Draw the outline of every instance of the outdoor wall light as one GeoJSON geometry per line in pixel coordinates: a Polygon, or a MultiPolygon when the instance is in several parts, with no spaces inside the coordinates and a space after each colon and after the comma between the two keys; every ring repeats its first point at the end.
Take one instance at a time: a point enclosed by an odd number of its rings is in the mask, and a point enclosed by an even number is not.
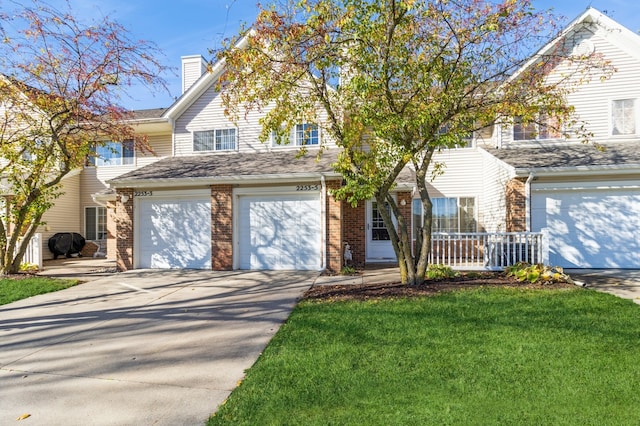
{"type": "Polygon", "coordinates": [[[127,203],[128,199],[129,201],[129,196],[127,195],[121,195],[121,197],[120,198],[122,203],[127,203]]]}

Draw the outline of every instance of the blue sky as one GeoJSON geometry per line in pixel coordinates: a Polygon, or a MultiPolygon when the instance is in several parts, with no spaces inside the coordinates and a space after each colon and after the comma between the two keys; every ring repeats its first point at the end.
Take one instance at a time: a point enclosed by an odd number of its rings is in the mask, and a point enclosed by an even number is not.
{"type": "MultiPolygon", "coordinates": [[[[236,34],[241,23],[251,24],[256,16],[258,0],[182,0],[178,1],[148,0],[69,0],[75,15],[83,19],[99,18],[105,15],[119,22],[129,29],[135,39],[143,39],[155,42],[165,55],[164,63],[179,70],[181,56],[199,54],[209,58],[208,49],[220,47],[221,40],[236,34]]],[[[567,22],[573,19],[589,6],[597,8],[636,33],[640,30],[640,2],[636,0],[533,0],[536,8],[545,9],[552,7],[557,14],[565,16],[567,22]]],[[[180,76],[168,74],[164,76],[168,83],[170,94],[162,92],[153,93],[143,88],[134,88],[130,92],[132,99],[123,98],[123,106],[132,109],[140,109],[170,106],[176,96],[180,96],[180,76]]],[[[62,0],[49,0],[50,4],[60,5],[62,0]]],[[[274,0],[262,0],[262,4],[269,4],[274,0]]]]}

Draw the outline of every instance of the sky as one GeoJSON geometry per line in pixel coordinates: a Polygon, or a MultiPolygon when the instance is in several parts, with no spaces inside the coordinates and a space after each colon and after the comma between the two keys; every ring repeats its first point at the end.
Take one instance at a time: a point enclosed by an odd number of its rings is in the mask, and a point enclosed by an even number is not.
{"type": "MultiPolygon", "coordinates": [[[[178,1],[156,0],[69,0],[74,15],[82,20],[100,19],[105,16],[120,23],[130,31],[133,39],[142,39],[154,42],[165,55],[163,62],[166,66],[173,67],[175,74],[169,73],[163,76],[169,86],[169,93],[162,91],[150,91],[142,87],[136,87],[129,91],[130,96],[122,98],[122,106],[131,109],[139,109],[169,107],[181,93],[181,82],[179,74],[181,56],[200,54],[210,60],[209,49],[221,48],[221,40],[234,36],[238,31],[242,23],[251,24],[257,15],[257,1],[266,6],[274,0],[182,0],[178,1]]],[[[564,16],[567,24],[591,5],[636,33],[640,31],[640,1],[633,0],[533,0],[534,7],[542,10],[552,8],[556,14],[564,16]]],[[[63,4],[63,0],[48,0],[54,6],[63,4]]]]}

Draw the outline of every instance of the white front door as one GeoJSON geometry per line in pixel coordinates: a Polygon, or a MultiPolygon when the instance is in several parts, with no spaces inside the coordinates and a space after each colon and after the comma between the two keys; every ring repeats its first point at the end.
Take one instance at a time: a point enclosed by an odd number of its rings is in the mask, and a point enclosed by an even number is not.
{"type": "MultiPolygon", "coordinates": [[[[376,201],[368,200],[366,210],[366,261],[373,261],[390,262],[397,261],[390,238],[389,233],[384,223],[382,216],[379,211],[378,206],[376,201]]],[[[390,211],[389,205],[385,203],[385,208],[390,211]]]]}

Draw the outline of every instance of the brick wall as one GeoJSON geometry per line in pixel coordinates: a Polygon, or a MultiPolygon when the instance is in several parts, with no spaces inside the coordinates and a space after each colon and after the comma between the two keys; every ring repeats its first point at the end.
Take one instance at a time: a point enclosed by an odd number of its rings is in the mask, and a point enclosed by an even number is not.
{"type": "Polygon", "coordinates": [[[107,239],[106,248],[102,248],[106,251],[106,257],[109,259],[115,259],[117,258],[116,254],[117,248],[116,249],[117,239],[116,241],[117,230],[115,217],[116,205],[117,204],[114,200],[113,202],[107,202],[107,239]]]}
{"type": "Polygon", "coordinates": [[[365,209],[366,201],[359,202],[357,206],[353,207],[346,201],[342,201],[343,221],[342,220],[343,232],[343,240],[349,244],[352,252],[353,266],[358,267],[363,267],[365,263],[365,240],[366,236],[365,223],[365,209]]]}
{"type": "Polygon", "coordinates": [[[412,197],[411,192],[397,192],[397,199],[398,207],[402,216],[405,218],[406,224],[410,241],[412,237],[412,197]],[[403,206],[403,202],[405,203],[403,206]]]}
{"type": "MultiPolygon", "coordinates": [[[[339,272],[343,264],[343,248],[342,209],[342,202],[337,200],[332,196],[327,193],[326,202],[326,269],[333,272],[339,272]]],[[[340,186],[340,181],[328,181],[326,184],[328,192],[333,189],[338,189],[340,186]]]]}
{"type": "Polygon", "coordinates": [[[526,202],[525,181],[517,179],[513,179],[507,183],[506,190],[506,232],[521,232],[526,231],[526,202]]]}
{"type": "Polygon", "coordinates": [[[133,189],[118,189],[116,207],[113,214],[116,232],[116,256],[117,266],[120,271],[124,271],[133,269],[133,236],[134,232],[133,223],[133,189]],[[127,195],[129,198],[125,204],[120,201],[123,195],[127,195]]]}
{"type": "Polygon", "coordinates": [[[211,185],[211,214],[212,268],[214,270],[233,270],[233,240],[232,189],[232,185],[211,185]]]}

